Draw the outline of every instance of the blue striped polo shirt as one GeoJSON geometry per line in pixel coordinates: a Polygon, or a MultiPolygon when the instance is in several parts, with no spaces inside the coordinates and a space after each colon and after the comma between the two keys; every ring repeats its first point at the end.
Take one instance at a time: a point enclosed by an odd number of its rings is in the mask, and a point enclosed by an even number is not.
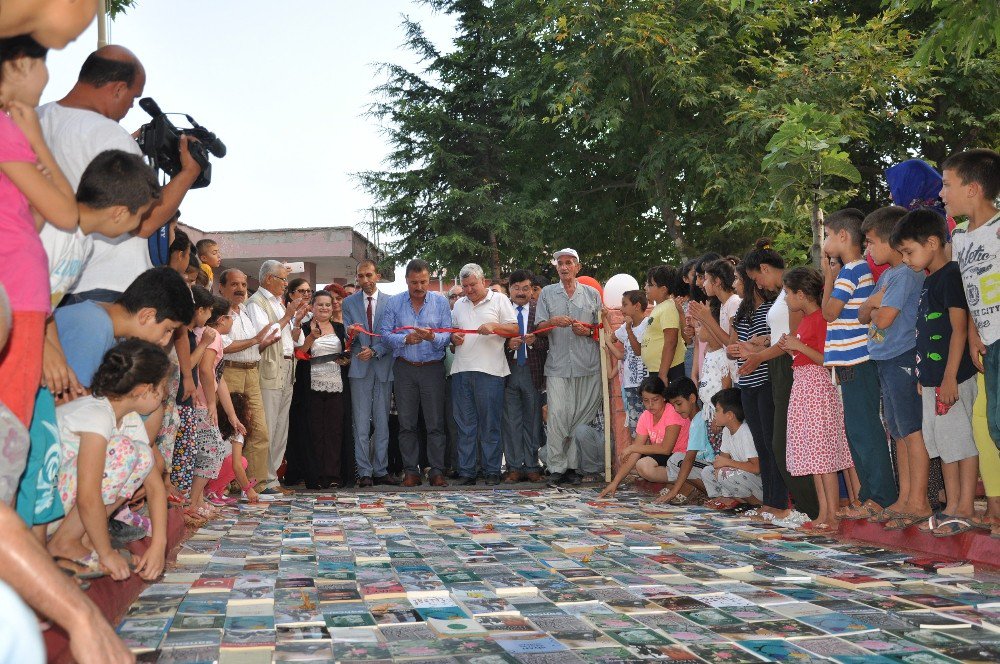
{"type": "Polygon", "coordinates": [[[869,359],[867,340],[867,327],[858,322],[858,311],[861,305],[874,291],[875,283],[868,263],[862,258],[844,266],[837,276],[831,296],[845,303],[840,315],[835,321],[828,323],[824,352],[824,366],[849,366],[859,364],[869,359]]]}

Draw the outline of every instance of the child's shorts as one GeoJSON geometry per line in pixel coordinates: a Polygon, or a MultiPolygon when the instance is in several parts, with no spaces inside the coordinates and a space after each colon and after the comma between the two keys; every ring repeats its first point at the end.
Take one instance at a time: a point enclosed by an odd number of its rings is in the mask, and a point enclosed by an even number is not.
{"type": "Polygon", "coordinates": [[[936,400],[935,387],[922,387],[923,421],[922,429],[924,442],[930,458],[939,457],[943,463],[951,463],[979,455],[974,441],[972,425],[973,410],[978,392],[977,380],[974,376],[958,385],[958,399],[945,415],[936,415],[936,400]]]}
{"type": "Polygon", "coordinates": [[[899,440],[922,429],[923,418],[921,397],[917,388],[918,384],[915,369],[916,363],[915,354],[911,351],[893,358],[875,361],[878,373],[883,405],[884,420],[893,439],[899,440]]]}
{"type": "MultiPolygon", "coordinates": [[[[668,478],[671,482],[676,481],[679,476],[680,469],[686,454],[684,453],[675,453],[669,456],[666,466],[668,474],[668,478]]],[[[689,478],[699,478],[702,469],[710,465],[696,458],[693,463],[692,468],[689,474],[689,478]]]]}

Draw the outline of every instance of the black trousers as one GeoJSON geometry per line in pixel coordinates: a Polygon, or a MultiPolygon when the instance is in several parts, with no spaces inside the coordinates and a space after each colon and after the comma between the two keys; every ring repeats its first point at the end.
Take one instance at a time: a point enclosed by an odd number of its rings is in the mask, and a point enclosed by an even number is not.
{"type": "Polygon", "coordinates": [[[788,409],[792,384],[792,358],[787,353],[769,361],[769,374],[771,381],[774,408],[772,448],[778,471],[787,488],[796,509],[807,514],[811,518],[816,518],[819,512],[818,499],[812,477],[808,475],[792,476],[787,472],[786,457],[788,409]]]}
{"type": "Polygon", "coordinates": [[[775,407],[770,380],[762,385],[755,387],[741,387],[741,398],[744,410],[745,420],[751,431],[758,456],[763,490],[763,505],[777,509],[787,509],[789,496],[776,462],[772,444],[775,407]]]}
{"type": "Polygon", "coordinates": [[[393,391],[399,419],[399,442],[404,471],[409,474],[420,474],[419,414],[422,414],[427,433],[427,454],[428,478],[444,473],[447,438],[444,413],[446,388],[443,362],[416,367],[397,358],[393,370],[394,380],[393,391]]]}

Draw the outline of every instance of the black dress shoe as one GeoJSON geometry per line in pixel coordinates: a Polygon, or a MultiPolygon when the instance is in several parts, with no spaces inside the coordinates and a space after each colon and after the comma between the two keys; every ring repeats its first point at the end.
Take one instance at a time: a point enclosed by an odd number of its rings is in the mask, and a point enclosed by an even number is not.
{"type": "Polygon", "coordinates": [[[487,474],[486,479],[486,484],[493,486],[500,484],[501,479],[499,474],[487,474]]]}
{"type": "Polygon", "coordinates": [[[358,481],[357,486],[360,488],[371,487],[373,486],[373,482],[372,478],[368,477],[361,477],[358,481]]]}
{"type": "Polygon", "coordinates": [[[460,475],[458,471],[456,470],[450,470],[446,472],[446,475],[448,479],[459,479],[460,475]]]}
{"type": "Polygon", "coordinates": [[[456,483],[457,486],[475,486],[477,482],[476,478],[473,477],[465,478],[460,477],[456,483]]]}
{"type": "Polygon", "coordinates": [[[385,476],[375,477],[372,480],[375,485],[384,485],[399,486],[401,481],[390,475],[383,475],[385,476]]]}
{"type": "Polygon", "coordinates": [[[574,485],[579,485],[581,482],[580,478],[573,469],[569,469],[560,475],[556,480],[556,474],[553,474],[550,478],[550,484],[555,484],[559,486],[574,485]]]}
{"type": "Polygon", "coordinates": [[[551,473],[548,478],[548,485],[554,487],[561,485],[564,473],[551,473]]]}

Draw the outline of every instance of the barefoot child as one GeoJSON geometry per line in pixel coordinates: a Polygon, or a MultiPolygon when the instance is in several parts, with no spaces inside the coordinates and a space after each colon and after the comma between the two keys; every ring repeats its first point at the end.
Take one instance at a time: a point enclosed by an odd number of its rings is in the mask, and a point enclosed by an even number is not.
{"type": "Polygon", "coordinates": [[[645,410],[638,420],[636,436],[631,445],[622,450],[619,470],[610,484],[601,492],[600,497],[613,497],[623,479],[635,468],[642,478],[656,482],[667,482],[669,478],[666,466],[669,455],[686,453],[691,420],[680,415],[666,400],[666,387],[658,375],[651,375],[639,385],[645,410]]]}
{"type": "Polygon", "coordinates": [[[813,520],[814,528],[836,532],[840,523],[835,513],[839,505],[839,486],[837,472],[854,466],[845,434],[843,404],[836,388],[830,379],[829,371],[823,367],[823,351],[827,334],[827,324],[820,306],[823,290],[823,276],[812,268],[799,267],[783,274],[785,297],[789,312],[801,312],[802,318],[794,336],[784,335],[778,344],[793,356],[793,380],[788,411],[786,463],[791,476],[812,475],[819,502],[819,515],[813,520]]]}
{"type": "Polygon", "coordinates": [[[111,545],[107,517],[128,500],[141,485],[145,490],[152,520],[152,541],[146,552],[136,561],[135,570],[145,581],[156,579],[163,570],[166,544],[166,497],[161,475],[154,470],[153,457],[141,416],[154,412],[162,404],[169,361],[161,347],[138,339],[129,339],[109,350],[93,378],[92,393],[57,408],[61,445],[59,491],[66,517],[53,525],[54,531],[47,547],[55,558],[92,572],[107,571],[116,581],[130,577],[129,563],[111,545]]]}
{"type": "MultiPolygon", "coordinates": [[[[243,447],[246,434],[240,433],[227,418],[219,423],[220,432],[230,445],[231,452],[224,460],[218,476],[206,485],[205,490],[206,498],[216,504],[223,501],[214,499],[224,499],[226,488],[234,480],[238,483],[244,495],[249,502],[257,502],[258,496],[254,488],[258,480],[248,478],[246,471],[249,462],[243,455],[243,447]]],[[[237,421],[243,423],[248,432],[255,426],[251,416],[252,411],[248,397],[242,392],[231,392],[230,397],[237,421]]]]}

